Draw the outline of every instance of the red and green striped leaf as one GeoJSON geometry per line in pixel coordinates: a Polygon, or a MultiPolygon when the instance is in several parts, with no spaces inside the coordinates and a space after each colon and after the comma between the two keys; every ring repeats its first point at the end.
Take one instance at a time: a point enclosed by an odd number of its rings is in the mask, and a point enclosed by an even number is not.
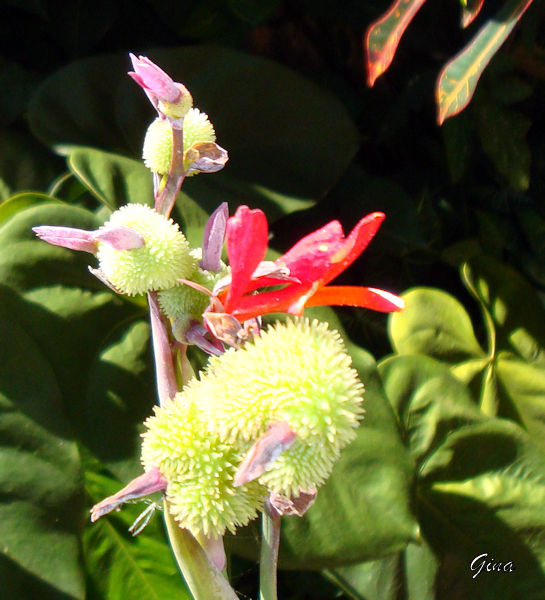
{"type": "Polygon", "coordinates": [[[426,0],[396,0],[386,12],[368,27],[364,41],[364,51],[366,55],[367,73],[368,86],[372,87],[377,78],[387,70],[392,61],[401,37],[415,15],[426,0]]]}
{"type": "Polygon", "coordinates": [[[509,35],[533,0],[509,0],[502,8],[494,18],[488,20],[481,28],[477,34],[466,47],[445,65],[439,76],[436,87],[436,99],[438,107],[438,123],[442,124],[446,118],[456,115],[464,109],[470,101],[474,93],[478,81],[487,65],[509,35]]]}
{"type": "Polygon", "coordinates": [[[464,29],[469,26],[479,14],[484,3],[484,0],[468,0],[463,3],[461,21],[461,25],[464,29]]]}

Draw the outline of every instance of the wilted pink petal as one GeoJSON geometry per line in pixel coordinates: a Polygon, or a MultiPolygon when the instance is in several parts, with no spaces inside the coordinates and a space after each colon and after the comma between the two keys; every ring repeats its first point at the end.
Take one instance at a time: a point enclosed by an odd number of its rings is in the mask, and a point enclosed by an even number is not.
{"type": "Polygon", "coordinates": [[[222,169],[228,160],[228,154],[226,150],[214,142],[195,142],[186,152],[184,158],[184,164],[186,169],[190,172],[198,171],[201,172],[216,172],[222,169]]]}
{"type": "Polygon", "coordinates": [[[236,318],[226,313],[212,312],[203,314],[203,320],[206,326],[213,336],[230,346],[238,346],[241,340],[239,333],[242,331],[242,326],[236,318]]]}
{"type": "Polygon", "coordinates": [[[157,491],[165,491],[167,486],[167,482],[160,472],[158,468],[154,467],[153,468],[136,478],[121,490],[115,494],[103,500],[91,508],[91,521],[95,522],[101,517],[115,509],[122,504],[128,501],[146,496],[157,491]]]}
{"type": "Polygon", "coordinates": [[[318,492],[314,489],[307,491],[303,491],[301,490],[298,496],[287,497],[275,492],[271,492],[269,499],[270,505],[281,515],[291,516],[289,515],[303,516],[312,505],[316,498],[318,492]]]}
{"type": "Polygon", "coordinates": [[[152,94],[159,100],[167,101],[173,103],[179,101],[182,92],[169,75],[161,69],[147,57],[143,56],[136,57],[133,53],[129,53],[134,71],[128,73],[144,90],[152,94]]]}
{"type": "Polygon", "coordinates": [[[237,487],[254,480],[261,476],[270,464],[274,462],[282,452],[290,447],[296,439],[296,434],[291,429],[288,423],[284,422],[279,422],[269,426],[268,430],[255,442],[248,452],[240,465],[234,478],[234,486],[237,487]]]}
{"type": "Polygon", "coordinates": [[[57,226],[39,226],[31,228],[39,238],[48,243],[74,250],[83,251],[94,253],[97,251],[97,244],[94,236],[96,232],[78,229],[74,228],[57,226]]]}
{"type": "Polygon", "coordinates": [[[108,244],[117,250],[129,250],[142,247],[145,243],[143,236],[131,228],[124,226],[107,226],[95,232],[95,239],[99,240],[108,244]]]}
{"type": "MultiPolygon", "coordinates": [[[[201,324],[196,322],[191,324],[185,333],[185,338],[184,343],[193,344],[209,354],[218,356],[224,353],[225,351],[224,347],[221,341],[212,336],[208,330],[201,324]]],[[[175,323],[172,330],[175,332],[175,323]]]]}
{"type": "Polygon", "coordinates": [[[226,232],[226,227],[228,216],[228,204],[224,202],[212,213],[205,226],[203,238],[202,253],[202,258],[200,262],[201,269],[216,272],[220,270],[221,262],[221,254],[226,232]]]}

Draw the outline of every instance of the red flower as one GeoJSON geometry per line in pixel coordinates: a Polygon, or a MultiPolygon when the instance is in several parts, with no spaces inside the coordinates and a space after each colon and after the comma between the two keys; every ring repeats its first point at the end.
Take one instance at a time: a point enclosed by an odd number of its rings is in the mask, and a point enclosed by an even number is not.
{"type": "Polygon", "coordinates": [[[298,315],[308,306],[327,305],[344,305],[357,306],[383,312],[399,311],[405,307],[402,299],[386,291],[374,288],[355,286],[327,286],[330,282],[349,266],[365,249],[377,231],[386,215],[379,212],[372,213],[361,219],[346,238],[340,223],[335,220],[303,238],[274,263],[276,270],[289,270],[289,280],[274,273],[274,267],[269,275],[256,276],[255,270],[264,258],[267,249],[268,227],[264,213],[259,209],[251,210],[246,206],[240,206],[233,217],[228,218],[226,238],[227,252],[231,269],[231,281],[227,292],[221,295],[225,311],[242,321],[267,313],[282,312],[298,315]],[[252,293],[263,287],[285,284],[283,288],[252,293]]]}

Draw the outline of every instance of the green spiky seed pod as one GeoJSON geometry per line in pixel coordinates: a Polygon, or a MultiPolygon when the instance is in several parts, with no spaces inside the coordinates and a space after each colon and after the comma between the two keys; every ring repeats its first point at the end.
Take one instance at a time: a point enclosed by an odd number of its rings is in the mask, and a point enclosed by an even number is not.
{"type": "Polygon", "coordinates": [[[200,418],[197,402],[201,393],[199,380],[194,381],[174,398],[155,408],[155,414],[144,422],[147,430],[143,435],[142,462],[146,470],[155,465],[168,482],[166,494],[171,513],[181,526],[188,529],[195,535],[220,536],[227,530],[233,532],[237,526],[244,525],[254,518],[262,507],[266,492],[265,488],[255,481],[237,488],[233,486],[234,475],[241,460],[241,456],[234,447],[225,443],[216,435],[208,431],[200,418]]]}
{"type": "Polygon", "coordinates": [[[231,349],[221,356],[211,358],[207,372],[202,378],[207,393],[203,396],[202,410],[209,427],[229,443],[239,445],[256,440],[271,424],[281,421],[287,422],[296,435],[296,442],[278,458],[260,480],[272,490],[287,494],[298,494],[299,487],[306,489],[319,486],[329,474],[342,448],[355,438],[355,430],[363,412],[361,405],[363,389],[338,332],[329,330],[326,323],[300,319],[270,326],[262,335],[239,349],[231,349]]]}
{"type": "MultiPolygon", "coordinates": [[[[183,318],[186,315],[201,315],[208,306],[210,302],[210,297],[203,292],[197,290],[185,284],[179,283],[173,287],[163,291],[158,294],[159,303],[162,311],[168,318],[173,319],[183,318]]],[[[195,270],[185,278],[202,286],[211,291],[216,283],[225,273],[225,266],[219,273],[215,273],[204,270],[197,266],[195,270]]],[[[200,261],[202,254],[201,249],[191,250],[191,254],[196,261],[200,261]]]]}
{"type": "Polygon", "coordinates": [[[183,131],[184,143],[184,154],[195,142],[215,142],[216,140],[215,130],[207,115],[207,114],[201,112],[196,108],[192,108],[187,114],[184,119],[183,131]]]}
{"type": "Polygon", "coordinates": [[[121,292],[132,296],[154,290],[166,289],[176,284],[177,278],[184,278],[195,269],[195,260],[190,254],[189,244],[177,224],[145,205],[129,204],[114,212],[105,226],[111,225],[124,226],[134,230],[144,238],[144,245],[140,248],[128,250],[117,250],[107,243],[99,241],[97,255],[101,270],[109,281],[121,292]]]}
{"type": "MultiPolygon", "coordinates": [[[[145,165],[153,172],[162,175],[167,174],[170,170],[172,159],[172,148],[173,144],[172,127],[167,120],[158,118],[150,124],[145,136],[143,148],[143,157],[145,165]]],[[[201,112],[196,108],[191,108],[184,117],[183,128],[183,147],[184,155],[195,142],[214,142],[216,138],[214,129],[206,114],[201,112]]]]}

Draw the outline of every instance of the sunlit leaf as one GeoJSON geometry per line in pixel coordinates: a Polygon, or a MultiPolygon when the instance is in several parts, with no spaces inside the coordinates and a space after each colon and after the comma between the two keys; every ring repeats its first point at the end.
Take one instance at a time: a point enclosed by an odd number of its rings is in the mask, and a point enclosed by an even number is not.
{"type": "Polygon", "coordinates": [[[436,86],[436,98],[438,110],[438,123],[442,124],[445,119],[458,113],[464,109],[471,100],[479,79],[482,73],[494,55],[504,42],[533,0],[508,0],[494,18],[488,20],[466,47],[445,65],[440,74],[436,86]]]}
{"type": "Polygon", "coordinates": [[[368,86],[372,86],[378,77],[387,70],[393,59],[400,40],[406,29],[415,15],[426,0],[395,0],[387,12],[369,26],[365,35],[364,48],[366,54],[368,86]]]}

